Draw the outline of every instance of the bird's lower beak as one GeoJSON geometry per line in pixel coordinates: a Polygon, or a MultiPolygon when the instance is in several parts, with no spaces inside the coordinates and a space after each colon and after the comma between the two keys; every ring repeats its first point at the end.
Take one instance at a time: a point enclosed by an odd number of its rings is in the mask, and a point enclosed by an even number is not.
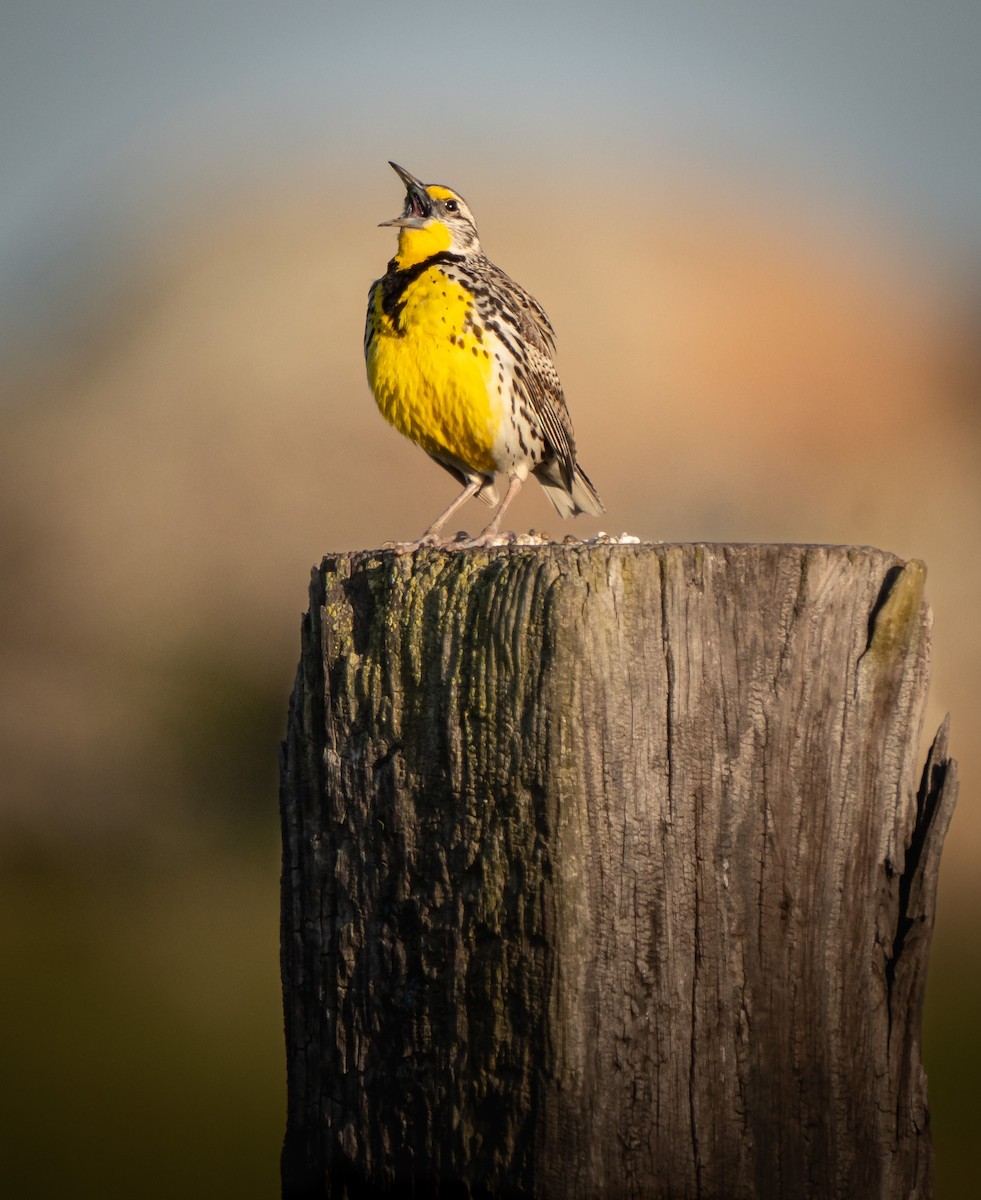
{"type": "Polygon", "coordinates": [[[381,222],[380,226],[391,226],[410,229],[422,229],[432,214],[432,202],[424,184],[394,162],[389,163],[406,186],[406,198],[405,207],[401,215],[390,220],[381,222]]]}
{"type": "Polygon", "coordinates": [[[382,227],[394,227],[412,229],[421,229],[425,226],[427,218],[416,216],[400,216],[395,218],[377,223],[382,227]]]}

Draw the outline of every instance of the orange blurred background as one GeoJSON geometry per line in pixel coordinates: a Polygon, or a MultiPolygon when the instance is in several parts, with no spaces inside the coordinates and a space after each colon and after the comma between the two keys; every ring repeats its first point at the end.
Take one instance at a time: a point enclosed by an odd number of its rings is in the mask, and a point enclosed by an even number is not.
{"type": "Polygon", "coordinates": [[[968,5],[939,5],[928,24],[912,5],[829,4],[820,16],[778,14],[761,2],[684,17],[665,6],[456,8],[380,3],[341,13],[325,5],[229,3],[76,7],[44,0],[8,22],[0,59],[9,169],[0,196],[3,331],[0,377],[0,753],[0,933],[5,974],[5,1172],[19,1196],[264,1196],[276,1194],[285,1097],[278,971],[278,760],[310,567],[325,553],[416,535],[448,500],[455,485],[378,417],[365,383],[360,345],[367,288],[393,252],[392,231],[376,228],[403,200],[386,158],[463,192],[476,212],[486,252],[537,296],[552,318],[582,462],[602,493],[608,516],[561,525],[537,487],[525,488],[511,512],[513,527],[588,535],[602,528],[655,540],[863,543],[925,560],[936,628],[928,739],[949,710],[962,790],[943,864],[924,1036],[941,1200],[967,1194],[973,1181],[981,989],[979,665],[980,434],[981,197],[978,132],[964,117],[981,93],[965,56],[981,42],[981,21],[968,5]]]}

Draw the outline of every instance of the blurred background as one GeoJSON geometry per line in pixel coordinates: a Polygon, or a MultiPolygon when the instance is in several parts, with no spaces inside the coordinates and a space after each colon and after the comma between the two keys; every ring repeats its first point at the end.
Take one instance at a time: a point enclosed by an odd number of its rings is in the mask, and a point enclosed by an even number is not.
{"type": "MultiPolygon", "coordinates": [[[[487,252],[538,297],[552,317],[582,461],[606,500],[607,517],[576,522],[576,534],[626,531],[645,539],[865,543],[925,560],[936,622],[928,738],[949,710],[962,792],[944,858],[924,1036],[941,1200],[970,1194],[976,1181],[981,983],[979,749],[981,449],[981,7],[969,0],[830,0],[806,6],[766,3],[416,4],[230,0],[12,0],[0,13],[0,950],[3,967],[3,1170],[15,1196],[259,1197],[276,1195],[285,1098],[278,967],[277,743],[283,732],[310,567],[326,553],[416,535],[452,495],[453,482],[380,420],[364,382],[361,345],[366,290],[390,258],[402,191],[386,160],[461,191],[475,208],[487,252]]],[[[532,486],[512,509],[514,527],[569,533],[532,486]]]]}

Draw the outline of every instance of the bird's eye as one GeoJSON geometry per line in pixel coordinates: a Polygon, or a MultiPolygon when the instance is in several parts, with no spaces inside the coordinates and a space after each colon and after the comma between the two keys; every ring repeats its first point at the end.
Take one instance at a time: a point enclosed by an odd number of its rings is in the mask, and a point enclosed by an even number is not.
{"type": "Polygon", "coordinates": [[[453,200],[449,200],[445,202],[445,208],[447,212],[457,212],[459,208],[457,201],[453,200]]]}

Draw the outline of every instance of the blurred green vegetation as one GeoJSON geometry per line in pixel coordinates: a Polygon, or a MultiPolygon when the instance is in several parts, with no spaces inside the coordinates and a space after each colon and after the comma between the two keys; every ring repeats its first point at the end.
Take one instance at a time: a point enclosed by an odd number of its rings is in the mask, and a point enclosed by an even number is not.
{"type": "Polygon", "coordinates": [[[978,1108],[977,1062],[981,1061],[981,960],[978,953],[981,935],[975,908],[939,923],[932,946],[923,1033],[923,1057],[929,1083],[931,1127],[936,1163],[936,1200],[958,1200],[976,1194],[978,1182],[976,1147],[978,1108]]]}
{"type": "Polygon", "coordinates": [[[285,1120],[285,1078],[278,965],[278,863],[274,829],[270,821],[263,853],[233,847],[197,852],[192,835],[171,857],[124,869],[87,854],[74,863],[22,863],[5,872],[0,890],[5,991],[4,1136],[4,1192],[11,1197],[193,1198],[266,1197],[278,1194],[278,1152],[285,1120]]]}
{"type": "Polygon", "coordinates": [[[87,830],[75,820],[48,829],[3,829],[0,838],[0,960],[4,965],[4,1193],[16,1197],[174,1198],[267,1197],[279,1194],[278,1156],[285,1123],[285,1070],[278,950],[279,867],[278,750],[288,699],[289,670],[247,669],[219,648],[193,644],[129,664],[113,664],[145,722],[146,740],[138,755],[106,743],[98,775],[105,792],[92,796],[93,783],[61,768],[63,812],[111,810],[119,821],[87,830]]]}

